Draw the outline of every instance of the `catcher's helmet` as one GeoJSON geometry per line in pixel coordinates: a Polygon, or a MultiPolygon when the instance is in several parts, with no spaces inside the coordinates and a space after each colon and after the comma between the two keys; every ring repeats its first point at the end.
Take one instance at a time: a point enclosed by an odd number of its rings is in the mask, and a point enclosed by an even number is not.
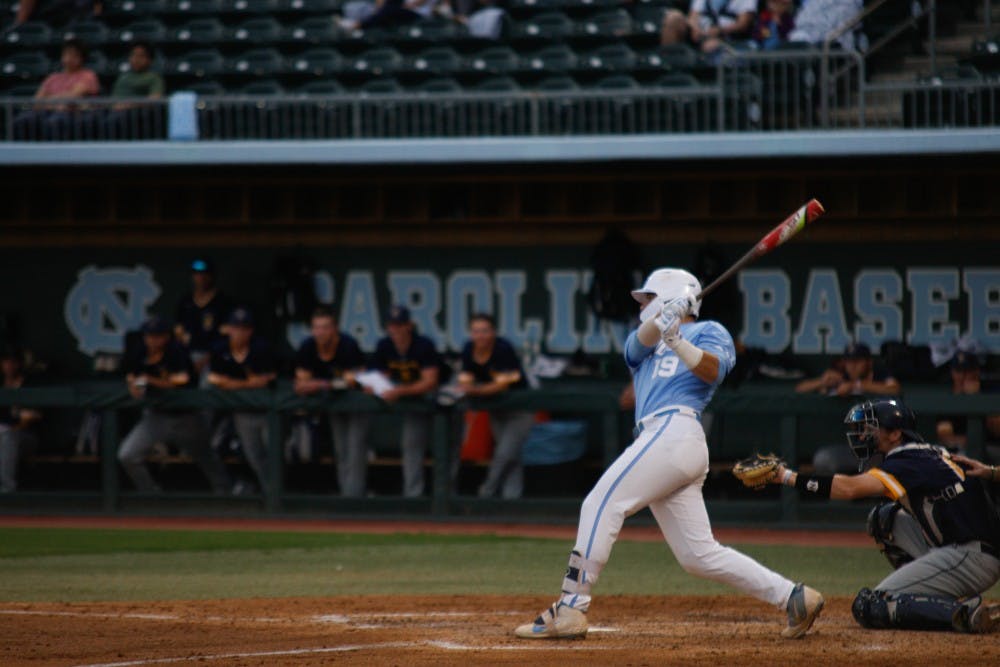
{"type": "MultiPolygon", "coordinates": [[[[701,291],[701,285],[697,278],[686,270],[673,268],[661,268],[650,273],[642,287],[631,291],[632,297],[639,301],[641,295],[651,295],[657,297],[662,304],[677,298],[688,296],[697,296],[701,291]]],[[[690,313],[694,316],[698,316],[701,302],[696,299],[690,313]]],[[[646,311],[653,311],[647,308],[640,315],[640,319],[644,322],[649,316],[646,311]]]]}
{"type": "Polygon", "coordinates": [[[907,439],[914,442],[923,442],[923,438],[916,430],[916,420],[914,412],[897,399],[866,401],[850,408],[844,421],[847,426],[847,440],[855,456],[862,462],[867,461],[877,450],[877,432],[879,428],[890,430],[900,429],[907,439]]]}

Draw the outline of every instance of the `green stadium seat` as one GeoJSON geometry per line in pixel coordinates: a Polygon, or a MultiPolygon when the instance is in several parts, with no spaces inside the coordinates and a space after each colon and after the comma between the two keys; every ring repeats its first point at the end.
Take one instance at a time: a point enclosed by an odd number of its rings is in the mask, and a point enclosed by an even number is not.
{"type": "Polygon", "coordinates": [[[198,81],[182,86],[182,89],[193,92],[200,96],[220,96],[225,94],[226,90],[219,82],[211,80],[198,81]]]}
{"type": "Polygon", "coordinates": [[[18,84],[3,91],[3,95],[6,97],[19,97],[28,98],[34,96],[38,89],[38,83],[24,83],[22,84],[18,84]]]}
{"type": "Polygon", "coordinates": [[[341,0],[288,0],[286,6],[288,10],[295,12],[332,14],[340,8],[341,0]]]}
{"type": "MultiPolygon", "coordinates": [[[[577,0],[578,4],[582,6],[593,7],[616,7],[621,4],[620,0],[577,0]]],[[[571,6],[576,3],[571,3],[571,6]]]]}
{"type": "Polygon", "coordinates": [[[506,76],[497,76],[485,79],[474,85],[471,90],[478,92],[516,92],[521,90],[521,86],[513,78],[506,76]]]}
{"type": "Polygon", "coordinates": [[[340,95],[346,92],[342,85],[337,81],[333,79],[324,79],[311,81],[297,88],[295,92],[301,95],[340,95]]]}
{"type": "Polygon", "coordinates": [[[638,61],[636,53],[624,43],[617,43],[603,46],[584,55],[580,60],[581,65],[589,69],[622,71],[635,69],[638,61]]]}
{"type": "Polygon", "coordinates": [[[696,87],[700,84],[695,77],[686,73],[669,73],[658,78],[654,83],[654,86],[666,88],[691,87],[696,87]]]}
{"type": "Polygon", "coordinates": [[[35,79],[47,75],[56,67],[57,63],[51,61],[45,53],[40,51],[24,51],[9,55],[4,60],[1,68],[3,76],[7,78],[28,79],[35,79]]]}
{"type": "Polygon", "coordinates": [[[578,91],[580,88],[576,81],[571,77],[566,75],[548,77],[541,80],[534,84],[533,89],[545,92],[567,92],[578,91]]]}
{"type": "Polygon", "coordinates": [[[286,39],[299,43],[329,43],[335,41],[338,36],[338,30],[329,16],[314,16],[303,20],[286,29],[286,39]]]}
{"type": "Polygon", "coordinates": [[[201,77],[215,76],[225,71],[225,61],[218,49],[199,49],[171,59],[166,69],[167,73],[182,75],[201,77]]]}
{"type": "Polygon", "coordinates": [[[609,11],[601,12],[580,21],[577,25],[577,31],[581,34],[590,36],[613,37],[622,37],[632,33],[632,18],[623,8],[609,11]]]}
{"type": "Polygon", "coordinates": [[[114,38],[121,43],[130,43],[138,41],[144,41],[150,43],[161,43],[166,41],[168,32],[166,26],[159,20],[154,18],[150,18],[133,22],[120,29],[114,38]]]}
{"type": "Polygon", "coordinates": [[[272,14],[282,10],[281,0],[225,0],[226,7],[229,11],[263,14],[272,14]]]}
{"type": "Polygon", "coordinates": [[[295,56],[290,59],[292,69],[298,73],[307,73],[317,76],[327,75],[342,71],[348,65],[339,52],[329,48],[315,48],[295,56]]]}
{"type": "Polygon", "coordinates": [[[129,16],[133,17],[157,15],[166,12],[168,8],[168,0],[111,0],[104,4],[104,14],[107,16],[129,16]]]}
{"type": "Polygon", "coordinates": [[[660,47],[660,55],[664,66],[679,70],[687,70],[695,68],[699,61],[699,56],[691,47],[685,44],[675,44],[660,47]]]}
{"type": "Polygon", "coordinates": [[[578,64],[578,57],[569,47],[563,44],[556,44],[544,48],[536,52],[526,55],[523,60],[523,67],[530,70],[550,72],[564,72],[576,68],[578,64]]]}
{"type": "Polygon", "coordinates": [[[224,40],[225,28],[219,19],[214,18],[201,18],[193,19],[176,28],[173,34],[173,40],[180,42],[199,44],[216,44],[224,40]]]}
{"type": "Polygon", "coordinates": [[[439,74],[453,73],[461,69],[463,65],[463,59],[452,47],[432,47],[417,54],[410,59],[409,65],[414,71],[439,74]]]}
{"type": "Polygon", "coordinates": [[[397,80],[391,77],[385,77],[381,78],[377,78],[366,81],[357,91],[364,95],[395,94],[402,93],[404,90],[397,80]]]}
{"type": "Polygon", "coordinates": [[[106,26],[102,23],[97,21],[84,21],[72,24],[63,31],[61,37],[62,41],[73,39],[79,39],[89,47],[99,46],[104,44],[109,41],[110,36],[110,32],[106,26]]]}
{"type": "Polygon", "coordinates": [[[263,79],[248,83],[239,90],[239,94],[253,96],[277,96],[286,94],[284,87],[277,81],[273,79],[263,79]]]}
{"type": "Polygon", "coordinates": [[[574,23],[566,14],[556,11],[542,13],[522,21],[516,22],[513,27],[513,36],[523,38],[560,39],[570,36],[574,31],[574,23]]]}
{"type": "Polygon", "coordinates": [[[414,92],[429,94],[440,94],[459,93],[463,92],[463,88],[455,79],[448,77],[438,77],[422,82],[413,88],[414,92]]]}
{"type": "Polygon", "coordinates": [[[254,49],[233,58],[229,68],[230,72],[242,74],[251,74],[255,76],[268,76],[280,73],[285,69],[285,60],[275,48],[267,47],[265,48],[254,49]]]}
{"type": "Polygon", "coordinates": [[[112,64],[102,52],[97,50],[90,50],[84,65],[92,70],[99,76],[106,76],[112,74],[117,74],[112,64]]]}
{"type": "Polygon", "coordinates": [[[51,28],[45,23],[37,21],[28,21],[3,35],[3,41],[10,46],[23,47],[43,47],[48,45],[55,40],[51,28]]]}
{"type": "Polygon", "coordinates": [[[354,71],[366,73],[376,76],[397,71],[403,67],[403,58],[399,51],[392,47],[382,46],[370,49],[360,54],[353,60],[351,67],[354,71]]]}
{"type": "Polygon", "coordinates": [[[638,33],[654,35],[660,35],[663,18],[668,8],[664,6],[656,5],[640,5],[635,7],[634,12],[634,31],[638,33]]]}
{"type": "Polygon", "coordinates": [[[404,40],[417,40],[435,42],[445,41],[457,36],[461,31],[460,27],[452,20],[432,18],[418,21],[400,26],[396,34],[404,40]]]}
{"type": "Polygon", "coordinates": [[[589,88],[596,90],[626,90],[641,89],[640,85],[632,76],[623,74],[618,74],[605,77],[593,83],[589,88]]]}
{"type": "Polygon", "coordinates": [[[267,17],[257,17],[243,22],[231,30],[229,34],[232,40],[238,42],[249,42],[258,44],[279,42],[282,37],[284,30],[281,24],[273,18],[267,17]]]}
{"type": "Polygon", "coordinates": [[[504,73],[516,71],[520,66],[520,58],[514,50],[506,46],[494,46],[474,54],[468,60],[469,69],[479,72],[504,73]]]}
{"type": "Polygon", "coordinates": [[[224,6],[222,0],[178,0],[173,6],[174,11],[183,14],[219,15],[223,10],[224,6]]]}

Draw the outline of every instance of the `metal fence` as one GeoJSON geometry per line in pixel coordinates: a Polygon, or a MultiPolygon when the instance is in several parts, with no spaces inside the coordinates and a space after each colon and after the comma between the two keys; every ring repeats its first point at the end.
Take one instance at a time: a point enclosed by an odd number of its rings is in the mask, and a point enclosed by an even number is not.
{"type": "MultiPolygon", "coordinates": [[[[634,87],[593,90],[573,90],[293,96],[206,96],[197,98],[195,111],[200,140],[335,139],[399,139],[425,137],[473,137],[654,134],[669,133],[822,130],[857,128],[939,128],[1000,126],[1000,82],[975,79],[943,80],[939,78],[906,83],[868,84],[863,58],[858,54],[809,51],[731,52],[720,57],[712,83],[699,83],[686,74],[677,76],[678,86],[634,87]]],[[[0,136],[5,141],[158,140],[168,138],[169,117],[167,101],[94,99],[70,105],[11,98],[0,99],[0,136]]]]}

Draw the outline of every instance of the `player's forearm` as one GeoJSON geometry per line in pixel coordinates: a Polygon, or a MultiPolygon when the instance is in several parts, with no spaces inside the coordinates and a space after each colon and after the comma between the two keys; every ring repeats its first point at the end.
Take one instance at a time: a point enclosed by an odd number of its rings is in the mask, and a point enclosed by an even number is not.
{"type": "Polygon", "coordinates": [[[639,343],[648,348],[655,347],[659,342],[661,338],[661,331],[657,326],[653,318],[651,318],[641,324],[637,331],[637,338],[639,343]]]}
{"type": "Polygon", "coordinates": [[[720,366],[718,357],[709,352],[702,350],[702,355],[700,360],[695,367],[691,369],[693,374],[707,384],[712,384],[718,379],[720,366]]]}

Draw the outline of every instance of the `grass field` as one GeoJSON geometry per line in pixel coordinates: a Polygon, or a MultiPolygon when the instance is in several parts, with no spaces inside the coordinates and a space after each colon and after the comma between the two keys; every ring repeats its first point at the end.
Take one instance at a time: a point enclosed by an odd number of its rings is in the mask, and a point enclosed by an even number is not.
{"type": "MultiPolygon", "coordinates": [[[[111,601],[355,595],[362,594],[553,594],[557,592],[570,544],[565,540],[468,535],[393,534],[387,535],[324,533],[46,528],[0,528],[0,601],[111,601]]],[[[732,545],[794,580],[803,580],[831,595],[851,595],[864,585],[872,585],[888,572],[888,566],[874,548],[732,545]]],[[[626,594],[717,594],[731,592],[728,588],[692,577],[681,570],[665,545],[659,543],[620,541],[597,589],[599,595],[626,594]]]]}

